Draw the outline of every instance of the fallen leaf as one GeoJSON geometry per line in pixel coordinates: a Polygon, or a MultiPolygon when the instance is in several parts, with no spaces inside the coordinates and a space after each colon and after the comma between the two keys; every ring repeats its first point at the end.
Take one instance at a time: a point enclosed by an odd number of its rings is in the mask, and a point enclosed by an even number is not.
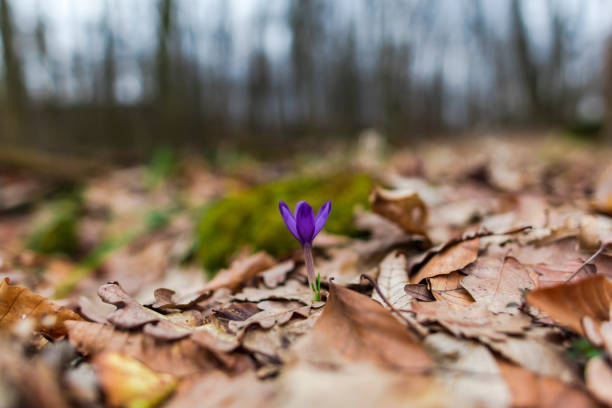
{"type": "Polygon", "coordinates": [[[294,351],[303,358],[329,363],[334,360],[353,361],[370,361],[389,368],[407,371],[423,370],[430,367],[430,361],[422,346],[414,339],[407,327],[398,322],[383,306],[364,295],[337,285],[331,282],[329,297],[321,315],[312,331],[304,337],[294,351]]]}
{"type": "Polygon", "coordinates": [[[8,279],[0,280],[0,328],[10,328],[21,321],[29,318],[35,322],[35,329],[53,338],[59,338],[66,335],[66,330],[63,323],[70,320],[83,320],[80,316],[71,310],[58,305],[47,299],[30,291],[29,289],[22,287],[10,285],[8,279]]]}
{"type": "Polygon", "coordinates": [[[508,336],[502,341],[494,341],[488,338],[480,339],[492,349],[507,359],[535,373],[545,376],[553,377],[565,382],[576,382],[578,377],[571,363],[565,359],[566,348],[561,344],[555,343],[552,339],[560,334],[554,329],[543,327],[537,327],[523,332],[522,336],[508,336]]]}
{"type": "Polygon", "coordinates": [[[479,240],[477,237],[466,241],[459,242],[444,249],[434,255],[415,275],[411,277],[411,283],[418,283],[427,278],[450,273],[462,269],[476,260],[478,256],[479,240]]]}
{"type": "Polygon", "coordinates": [[[360,408],[381,407],[425,407],[429,408],[454,406],[465,407],[470,406],[459,397],[450,394],[443,384],[435,382],[432,376],[405,372],[399,373],[391,372],[371,363],[361,362],[342,365],[333,369],[305,363],[297,364],[282,372],[278,380],[279,389],[277,398],[269,405],[276,407],[288,407],[305,408],[315,406],[323,408],[342,407],[360,408]]]}
{"type": "Polygon", "coordinates": [[[469,275],[461,280],[461,284],[477,302],[485,305],[494,313],[506,312],[511,313],[516,313],[518,308],[522,303],[522,291],[535,288],[535,284],[531,278],[526,268],[515,257],[505,256],[501,258],[490,256],[484,256],[479,258],[477,262],[466,269],[465,273],[469,275]]]}
{"type": "Polygon", "coordinates": [[[472,341],[454,337],[444,333],[437,333],[429,336],[425,340],[425,344],[438,366],[436,378],[447,386],[450,395],[459,396],[461,400],[468,401],[470,406],[508,407],[511,397],[509,390],[500,375],[500,371],[492,354],[485,346],[472,341]],[[465,375],[466,371],[470,375],[465,375]]]}
{"type": "Polygon", "coordinates": [[[286,281],[287,274],[293,270],[295,266],[295,261],[289,260],[264,271],[261,274],[264,284],[269,288],[273,288],[286,281]]]}
{"type": "MultiPolygon", "coordinates": [[[[405,287],[409,284],[407,273],[407,260],[405,255],[399,252],[395,251],[389,254],[381,263],[379,269],[380,269],[377,281],[379,288],[384,296],[395,309],[400,310],[409,310],[414,297],[407,293],[405,287]]],[[[372,295],[372,299],[378,302],[388,309],[388,307],[380,296],[377,291],[373,291],[372,295]]]]}
{"type": "Polygon", "coordinates": [[[600,406],[589,395],[580,389],[572,386],[557,379],[539,375],[521,367],[504,361],[498,360],[498,364],[502,375],[510,390],[512,395],[512,401],[511,406],[516,408],[523,407],[559,408],[561,407],[592,408],[600,406]]]}
{"type": "Polygon", "coordinates": [[[520,314],[514,316],[506,314],[495,314],[491,312],[482,305],[476,304],[458,309],[453,307],[449,304],[438,301],[429,303],[418,302],[413,306],[412,310],[415,314],[417,321],[421,323],[438,323],[454,335],[477,339],[488,338],[492,340],[501,341],[507,338],[507,334],[521,335],[525,329],[529,327],[531,319],[524,315],[520,314]]]}
{"type": "Polygon", "coordinates": [[[405,284],[404,290],[407,295],[411,296],[416,299],[422,301],[435,301],[435,298],[429,290],[426,285],[422,284],[405,284]]]}
{"type": "Polygon", "coordinates": [[[612,370],[603,357],[596,357],[590,359],[587,363],[585,370],[585,383],[590,392],[597,397],[597,399],[609,406],[612,406],[612,388],[610,387],[612,383],[612,370]]]}
{"type": "Polygon", "coordinates": [[[276,394],[276,387],[275,383],[260,381],[251,373],[244,374],[237,377],[230,377],[219,371],[213,371],[201,377],[187,381],[179,386],[175,396],[163,407],[170,408],[191,408],[195,407],[206,408],[238,408],[246,406],[256,408],[269,407],[276,394]]]}
{"type": "Polygon", "coordinates": [[[156,373],[139,361],[127,355],[114,352],[99,354],[94,360],[94,364],[97,370],[100,383],[110,405],[117,407],[154,407],[167,398],[177,385],[176,379],[171,375],[164,373],[156,373]]]}
{"type": "Polygon", "coordinates": [[[596,275],[575,282],[534,290],[527,294],[526,299],[529,304],[537,308],[561,325],[571,329],[580,334],[585,335],[581,322],[584,316],[588,316],[599,324],[609,319],[609,313],[612,300],[612,284],[604,275],[596,275]]]}
{"type": "Polygon", "coordinates": [[[396,190],[392,191],[379,188],[375,188],[370,197],[370,202],[372,211],[392,221],[401,227],[405,232],[419,234],[426,236],[427,210],[426,206],[417,193],[410,191],[396,190]]]}
{"type": "Polygon", "coordinates": [[[95,355],[108,351],[124,353],[142,362],[153,370],[170,374],[179,377],[183,377],[217,368],[220,364],[216,358],[207,349],[200,346],[189,338],[168,342],[158,342],[151,336],[141,333],[115,330],[112,326],[105,324],[77,321],[69,321],[65,324],[68,331],[68,337],[70,341],[78,350],[87,355],[95,355]]]}
{"type": "Polygon", "coordinates": [[[445,275],[441,275],[430,278],[428,280],[432,295],[437,301],[446,303],[452,308],[459,309],[472,304],[475,302],[473,298],[466,289],[461,286],[461,280],[466,276],[461,273],[456,271],[445,275]]]}
{"type": "Polygon", "coordinates": [[[282,325],[288,322],[294,315],[298,315],[307,318],[310,312],[310,306],[305,306],[299,302],[263,301],[256,305],[261,311],[242,321],[230,321],[229,326],[230,330],[237,332],[242,330],[246,330],[249,326],[257,324],[264,329],[269,329],[277,324],[282,325]]]}
{"type": "Polygon", "coordinates": [[[312,303],[312,292],[310,288],[293,279],[289,279],[284,285],[271,289],[267,288],[261,288],[247,287],[232,297],[237,300],[252,302],[260,302],[266,300],[287,300],[298,301],[305,305],[308,305],[312,303]]]}

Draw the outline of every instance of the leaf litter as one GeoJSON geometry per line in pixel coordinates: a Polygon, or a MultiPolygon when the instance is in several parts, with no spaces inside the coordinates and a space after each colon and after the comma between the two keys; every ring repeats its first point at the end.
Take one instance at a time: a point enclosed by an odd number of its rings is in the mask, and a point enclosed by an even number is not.
{"type": "MultiPolygon", "coordinates": [[[[313,301],[300,251],[270,254],[258,247],[233,248],[228,266],[207,278],[194,254],[194,220],[206,203],[228,192],[228,185],[249,187],[239,175],[213,173],[209,167],[186,160],[181,170],[151,185],[145,168],[114,170],[85,184],[79,225],[79,250],[97,254],[89,264],[71,255],[32,252],[27,246],[28,217],[9,219],[0,230],[0,338],[3,349],[0,366],[6,374],[0,381],[0,406],[82,406],[213,407],[392,406],[543,406],[612,406],[612,313],[612,223],[610,207],[610,171],[602,152],[591,151],[590,171],[585,171],[584,162],[565,161],[565,172],[549,172],[560,160],[543,155],[546,145],[526,151],[518,142],[501,141],[482,146],[476,162],[464,165],[465,150],[425,145],[368,168],[379,185],[370,192],[370,207],[354,206],[354,231],[345,235],[322,232],[313,244],[315,270],[321,274],[321,301],[313,301]],[[407,175],[404,160],[418,157],[423,169],[407,175]],[[586,344],[576,356],[576,344],[586,344]],[[134,231],[127,240],[121,231],[134,231]]],[[[198,242],[201,251],[215,242],[198,242]]],[[[292,240],[289,234],[274,239],[292,240]]]]}

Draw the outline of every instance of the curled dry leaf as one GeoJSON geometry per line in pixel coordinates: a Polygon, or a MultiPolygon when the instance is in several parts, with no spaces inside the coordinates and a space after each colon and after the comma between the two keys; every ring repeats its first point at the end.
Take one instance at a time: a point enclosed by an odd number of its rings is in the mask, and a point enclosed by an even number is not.
{"type": "Polygon", "coordinates": [[[310,312],[310,306],[305,306],[298,302],[292,301],[288,302],[276,301],[262,301],[256,305],[261,311],[242,321],[229,321],[229,327],[232,331],[237,332],[242,330],[246,330],[249,326],[257,324],[263,329],[267,329],[271,328],[277,324],[282,325],[288,322],[294,315],[298,315],[307,318],[310,312]]]}
{"type": "Polygon", "coordinates": [[[428,212],[426,204],[422,200],[417,193],[410,191],[395,190],[393,191],[379,188],[375,188],[370,197],[370,202],[372,211],[398,224],[405,232],[419,234],[426,236],[426,228],[428,212]]]}
{"type": "Polygon", "coordinates": [[[473,304],[474,300],[467,290],[461,286],[461,280],[466,276],[457,271],[456,271],[449,274],[436,276],[428,279],[429,285],[433,296],[438,302],[442,302],[454,309],[460,309],[466,306],[473,304]]]}
{"type": "Polygon", "coordinates": [[[93,363],[97,370],[99,380],[108,402],[114,407],[154,407],[167,398],[177,385],[177,381],[171,374],[154,372],[141,362],[127,355],[115,352],[109,352],[98,355],[93,363]]]}
{"type": "Polygon", "coordinates": [[[492,256],[479,257],[477,262],[466,269],[467,276],[461,280],[461,284],[478,303],[486,305],[488,309],[495,313],[505,312],[516,313],[522,303],[523,291],[535,288],[535,283],[531,278],[526,267],[513,257],[505,256],[501,258],[492,256]]]}
{"type": "Polygon", "coordinates": [[[447,247],[436,253],[427,262],[415,275],[411,277],[411,283],[419,283],[424,279],[440,275],[448,274],[454,271],[462,269],[476,260],[478,256],[479,240],[478,238],[468,240],[456,243],[447,247]]]}
{"type": "Polygon", "coordinates": [[[300,340],[294,351],[307,360],[328,364],[333,360],[348,361],[370,361],[389,368],[407,371],[424,370],[430,367],[430,360],[422,346],[415,339],[408,329],[394,318],[389,311],[377,302],[362,294],[337,285],[331,282],[329,298],[313,330],[306,336],[300,340]]]}
{"type": "Polygon", "coordinates": [[[126,330],[134,329],[142,327],[144,332],[162,340],[175,340],[189,336],[191,329],[189,326],[179,321],[171,321],[165,316],[144,307],[131,298],[117,283],[109,283],[98,288],[98,294],[103,301],[116,306],[117,310],[108,315],[107,321],[111,323],[118,328],[126,330]]]}
{"type": "Polygon", "coordinates": [[[66,335],[66,330],[63,323],[69,320],[83,320],[80,316],[71,310],[58,305],[47,299],[34,293],[27,288],[10,285],[8,279],[0,280],[0,329],[13,327],[17,323],[26,319],[31,319],[35,324],[35,329],[53,338],[58,338],[66,335]]]}
{"type": "Polygon", "coordinates": [[[612,300],[612,284],[604,275],[596,275],[574,282],[535,290],[527,294],[526,299],[529,304],[535,307],[561,325],[571,329],[580,334],[585,335],[581,322],[584,316],[588,316],[599,324],[609,319],[609,313],[612,300]]]}
{"type": "Polygon", "coordinates": [[[286,281],[287,274],[293,270],[295,266],[295,262],[292,260],[288,260],[262,272],[261,275],[263,279],[264,284],[269,288],[273,288],[286,281]]]}

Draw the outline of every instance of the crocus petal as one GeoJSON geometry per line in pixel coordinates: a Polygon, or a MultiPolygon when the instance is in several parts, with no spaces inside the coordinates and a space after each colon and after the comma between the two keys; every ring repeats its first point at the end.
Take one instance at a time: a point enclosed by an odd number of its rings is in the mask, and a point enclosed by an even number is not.
{"type": "Polygon", "coordinates": [[[300,237],[303,245],[306,244],[311,244],[314,237],[314,231],[315,227],[314,214],[312,207],[308,203],[304,201],[300,201],[296,207],[295,220],[296,218],[296,227],[298,234],[300,237]]]}
{"type": "Polygon", "coordinates": [[[331,209],[331,201],[327,201],[319,210],[316,215],[315,220],[315,228],[313,238],[319,233],[325,224],[329,216],[331,209]]]}
{"type": "Polygon", "coordinates": [[[279,203],[279,207],[281,215],[286,225],[289,230],[295,237],[298,241],[302,242],[297,231],[296,226],[296,221],[291,211],[285,202],[281,201],[279,203]]]}

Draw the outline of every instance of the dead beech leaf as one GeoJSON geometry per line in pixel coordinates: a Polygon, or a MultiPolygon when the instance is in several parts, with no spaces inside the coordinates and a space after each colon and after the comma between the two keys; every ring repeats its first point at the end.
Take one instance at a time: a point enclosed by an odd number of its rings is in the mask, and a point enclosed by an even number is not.
{"type": "Polygon", "coordinates": [[[213,371],[203,376],[185,381],[178,389],[175,395],[164,407],[171,408],[236,408],[247,407],[260,408],[269,407],[276,393],[276,385],[271,382],[260,381],[251,373],[246,373],[236,377],[230,377],[219,371],[213,371]]]}
{"type": "MultiPolygon", "coordinates": [[[[398,310],[406,310],[410,309],[410,304],[415,298],[406,292],[405,287],[409,284],[407,273],[407,260],[405,255],[399,252],[395,251],[387,255],[381,263],[377,283],[382,293],[392,306],[398,310]]],[[[372,299],[387,307],[387,306],[376,290],[372,294],[372,299]]]]}
{"type": "Polygon", "coordinates": [[[539,375],[522,367],[499,360],[497,362],[502,375],[512,394],[512,401],[511,406],[516,408],[529,407],[553,408],[566,407],[589,408],[600,406],[586,392],[554,378],[539,375]]]}
{"type": "Polygon", "coordinates": [[[154,407],[167,398],[177,385],[177,381],[173,376],[166,373],[156,373],[139,361],[127,355],[114,352],[99,354],[93,362],[97,370],[99,380],[108,402],[113,407],[154,407]]]}
{"type": "Polygon", "coordinates": [[[312,302],[312,293],[311,289],[304,285],[293,279],[290,279],[283,285],[272,289],[262,288],[247,287],[232,297],[237,300],[252,302],[260,302],[266,300],[287,300],[298,301],[305,305],[310,305],[312,302]]]}
{"type": "Polygon", "coordinates": [[[479,240],[477,237],[466,241],[459,242],[435,254],[411,279],[411,283],[415,284],[420,282],[424,279],[453,272],[462,269],[476,260],[478,256],[479,240]]]}
{"type": "Polygon", "coordinates": [[[535,290],[527,294],[526,298],[528,303],[550,317],[561,325],[573,330],[581,335],[585,335],[581,322],[584,316],[588,316],[599,324],[608,320],[610,308],[612,301],[612,283],[603,275],[595,275],[578,281],[535,290]]]}
{"type": "MultiPolygon", "coordinates": [[[[563,344],[559,344],[554,341],[555,336],[559,334],[557,329],[545,327],[537,327],[523,331],[522,336],[508,336],[502,341],[494,341],[489,338],[482,338],[481,341],[488,345],[491,349],[507,359],[535,373],[545,376],[553,377],[566,382],[574,382],[578,380],[574,367],[565,359],[566,349],[563,344]]],[[[517,316],[510,316],[514,318],[517,316]]]]}
{"type": "Polygon", "coordinates": [[[298,302],[292,301],[288,302],[276,301],[262,301],[256,305],[261,311],[255,314],[243,321],[229,321],[229,329],[235,332],[247,329],[249,326],[257,324],[264,329],[269,329],[277,324],[282,325],[288,322],[294,315],[298,315],[307,318],[310,312],[310,306],[305,306],[298,302]]]}
{"type": "Polygon", "coordinates": [[[227,287],[231,290],[235,290],[247,281],[263,271],[267,270],[275,265],[275,260],[264,252],[259,252],[246,258],[236,260],[231,264],[229,269],[222,270],[209,282],[200,290],[201,293],[218,289],[223,287],[227,287]]]}
{"type": "Polygon", "coordinates": [[[507,256],[500,258],[492,256],[484,256],[479,258],[477,262],[466,269],[467,276],[461,280],[461,284],[477,302],[485,305],[494,313],[506,312],[515,314],[522,302],[522,291],[535,288],[535,283],[531,278],[526,267],[513,257],[507,256]]]}
{"type": "Polygon", "coordinates": [[[273,288],[284,282],[287,278],[287,274],[293,270],[295,266],[295,262],[292,260],[288,260],[262,272],[261,275],[263,279],[264,284],[269,288],[273,288]]]}
{"type": "Polygon", "coordinates": [[[411,296],[416,299],[422,301],[435,301],[435,298],[429,290],[426,285],[422,284],[405,284],[404,290],[407,295],[411,296]]]}
{"type": "Polygon", "coordinates": [[[220,270],[213,279],[198,290],[175,299],[173,294],[167,293],[156,303],[165,303],[163,307],[183,307],[197,302],[205,297],[211,292],[223,288],[227,288],[234,292],[248,281],[256,276],[260,273],[269,269],[276,264],[275,260],[265,252],[259,252],[245,258],[240,258],[233,262],[228,269],[220,270]]]}
{"type": "Polygon", "coordinates": [[[590,359],[587,363],[585,370],[585,379],[586,385],[589,390],[594,395],[602,402],[609,406],[612,406],[612,370],[603,357],[596,357],[590,359]]]}
{"type": "Polygon", "coordinates": [[[35,329],[53,338],[58,338],[66,335],[66,330],[64,326],[64,322],[70,320],[83,320],[80,316],[71,310],[58,305],[47,299],[34,293],[27,288],[10,285],[8,279],[0,280],[0,329],[13,327],[17,323],[26,319],[32,319],[35,324],[35,329]]]}
{"type": "Polygon", "coordinates": [[[175,340],[189,336],[191,329],[188,325],[184,324],[177,320],[173,322],[167,317],[144,307],[131,298],[117,283],[110,283],[101,286],[98,290],[98,294],[104,302],[115,305],[118,308],[107,316],[107,321],[121,329],[128,330],[142,327],[144,332],[160,339],[167,340],[175,340]]]}
{"type": "Polygon", "coordinates": [[[475,302],[473,298],[466,289],[463,288],[459,282],[466,276],[457,271],[456,271],[445,275],[441,275],[429,278],[428,280],[432,295],[437,301],[446,303],[449,306],[454,309],[459,309],[472,304],[475,302]]]}
{"type": "Polygon", "coordinates": [[[456,337],[443,333],[436,333],[426,337],[425,344],[438,366],[437,379],[447,386],[451,395],[460,397],[461,400],[469,401],[469,406],[508,407],[511,397],[510,392],[500,375],[500,371],[492,354],[485,346],[476,342],[456,337]],[[456,371],[468,371],[471,375],[458,375],[456,371]]]}
{"type": "Polygon", "coordinates": [[[430,368],[430,360],[423,348],[413,337],[407,328],[396,320],[389,311],[377,302],[359,293],[330,282],[330,296],[314,328],[294,349],[302,358],[329,363],[334,360],[353,361],[371,361],[388,368],[407,371],[430,368]]]}
{"type": "Polygon", "coordinates": [[[426,228],[428,212],[426,205],[417,193],[411,191],[393,190],[387,190],[380,188],[375,188],[370,197],[370,202],[372,211],[392,221],[400,226],[405,232],[419,234],[426,236],[426,228]]]}
{"type": "Polygon", "coordinates": [[[506,314],[495,314],[491,312],[482,305],[476,304],[458,309],[453,307],[447,303],[437,301],[428,303],[418,302],[414,304],[412,310],[416,316],[416,320],[421,323],[437,323],[456,336],[459,336],[478,339],[485,338],[489,338],[496,341],[500,341],[505,340],[508,334],[522,334],[525,329],[531,324],[531,319],[523,314],[513,316],[506,314]]]}
{"type": "Polygon", "coordinates": [[[135,332],[119,331],[107,324],[94,323],[81,321],[69,321],[65,324],[68,331],[68,337],[71,343],[81,352],[87,355],[94,355],[108,351],[120,352],[128,355],[142,362],[155,371],[164,372],[178,377],[182,377],[207,371],[219,367],[219,361],[205,348],[201,347],[189,338],[168,342],[158,342],[151,336],[141,333],[135,332]]]}

